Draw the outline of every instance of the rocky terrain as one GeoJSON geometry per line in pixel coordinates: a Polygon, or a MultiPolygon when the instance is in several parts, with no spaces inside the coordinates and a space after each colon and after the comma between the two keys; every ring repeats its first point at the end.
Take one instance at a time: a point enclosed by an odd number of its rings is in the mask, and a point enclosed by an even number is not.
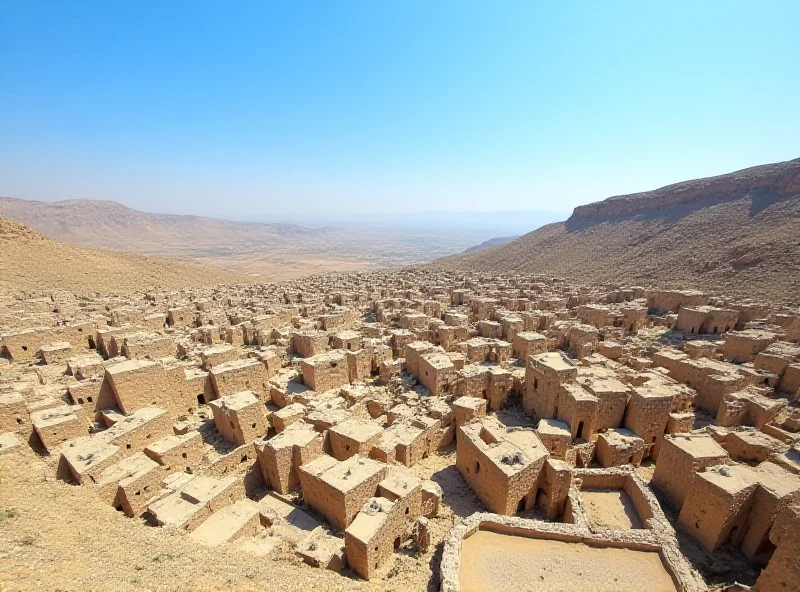
{"type": "Polygon", "coordinates": [[[576,280],[602,283],[617,282],[678,288],[693,286],[720,293],[788,303],[800,303],[800,158],[792,161],[756,167],[726,175],[675,184],[650,192],[615,197],[576,208],[568,221],[545,226],[510,243],[478,253],[452,256],[435,263],[437,268],[491,271],[544,272],[576,280]]]}
{"type": "Polygon", "coordinates": [[[497,246],[503,245],[516,240],[520,236],[511,236],[509,237],[496,237],[483,242],[477,245],[472,246],[464,251],[463,254],[469,254],[481,252],[497,246]]]}
{"type": "Polygon", "coordinates": [[[117,291],[126,292],[154,287],[166,287],[173,288],[207,286],[223,283],[233,283],[248,280],[247,276],[200,264],[113,251],[83,248],[52,240],[17,222],[0,218],[0,291],[19,293],[38,290],[66,290],[80,294],[117,291]]]}

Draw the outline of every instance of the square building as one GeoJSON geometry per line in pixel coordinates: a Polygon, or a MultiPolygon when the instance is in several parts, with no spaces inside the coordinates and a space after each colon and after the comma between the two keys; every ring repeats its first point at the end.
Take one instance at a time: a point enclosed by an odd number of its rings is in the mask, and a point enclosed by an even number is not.
{"type": "Polygon", "coordinates": [[[726,463],[729,455],[711,436],[703,434],[678,434],[664,438],[651,484],[661,491],[668,504],[677,509],[681,507],[691,484],[693,476],[708,467],[726,463]]]}

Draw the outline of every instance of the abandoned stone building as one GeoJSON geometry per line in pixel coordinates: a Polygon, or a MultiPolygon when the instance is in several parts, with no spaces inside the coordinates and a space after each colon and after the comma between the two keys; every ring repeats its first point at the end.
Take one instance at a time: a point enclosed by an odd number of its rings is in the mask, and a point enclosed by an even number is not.
{"type": "MultiPolygon", "coordinates": [[[[726,566],[739,563],[752,591],[800,590],[800,311],[692,291],[623,286],[579,286],[554,277],[403,270],[312,277],[292,282],[78,298],[65,292],[0,302],[0,458],[44,463],[50,473],[96,502],[207,547],[228,546],[260,558],[275,553],[276,539],[306,564],[384,583],[399,560],[420,562],[443,591],[470,590],[465,581],[492,582],[501,548],[511,565],[523,562],[540,578],[549,578],[543,556],[556,552],[568,571],[578,546],[601,566],[617,566],[617,590],[637,590],[643,576],[667,590],[706,591],[726,566]]],[[[589,590],[609,575],[604,567],[582,575],[589,590]]]]}

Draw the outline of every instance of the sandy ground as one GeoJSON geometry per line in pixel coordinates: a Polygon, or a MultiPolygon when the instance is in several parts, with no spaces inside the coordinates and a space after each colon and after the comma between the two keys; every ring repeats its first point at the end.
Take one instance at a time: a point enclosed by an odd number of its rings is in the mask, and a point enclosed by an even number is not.
{"type": "Polygon", "coordinates": [[[305,277],[316,274],[334,272],[349,272],[372,269],[374,265],[370,261],[354,257],[345,257],[329,256],[321,254],[299,254],[266,252],[228,255],[193,257],[193,261],[199,263],[254,277],[254,281],[285,281],[305,277]]]}
{"type": "Polygon", "coordinates": [[[618,530],[641,529],[643,525],[631,499],[624,490],[612,490],[586,489],[579,492],[589,518],[598,527],[618,530]]]}
{"type": "Polygon", "coordinates": [[[155,286],[175,289],[252,281],[248,276],[217,268],[184,261],[119,252],[78,247],[49,239],[22,225],[0,218],[0,295],[4,292],[67,290],[79,294],[94,292],[129,292],[148,289],[155,286]]]}
{"type": "Polygon", "coordinates": [[[581,544],[542,540],[501,534],[479,530],[463,542],[460,581],[463,592],[492,592],[534,590],[541,592],[643,592],[642,582],[647,582],[647,592],[675,592],[676,588],[657,553],[608,548],[600,548],[581,544]],[[591,582],[586,578],[591,573],[591,582]]]}
{"type": "Polygon", "coordinates": [[[417,464],[413,469],[419,476],[433,479],[442,487],[445,499],[438,517],[431,520],[432,546],[425,555],[408,547],[402,548],[379,577],[369,582],[362,581],[348,571],[341,575],[307,566],[287,548],[280,548],[263,558],[244,552],[236,542],[212,549],[202,547],[184,535],[165,529],[148,526],[141,520],[129,519],[81,487],[65,483],[55,478],[55,459],[37,456],[31,449],[0,456],[0,588],[1,592],[22,591],[99,591],[310,590],[380,590],[404,592],[439,589],[438,573],[443,539],[448,530],[461,519],[483,509],[478,499],[461,478],[455,467],[455,447],[449,447],[417,464]]]}
{"type": "Polygon", "coordinates": [[[52,468],[30,450],[0,456],[0,586],[2,592],[21,591],[131,591],[304,590],[375,590],[371,584],[306,566],[291,553],[278,553],[265,559],[238,550],[235,544],[212,549],[200,546],[185,535],[145,525],[142,521],[127,518],[78,486],[70,485],[56,480],[52,468]]]}

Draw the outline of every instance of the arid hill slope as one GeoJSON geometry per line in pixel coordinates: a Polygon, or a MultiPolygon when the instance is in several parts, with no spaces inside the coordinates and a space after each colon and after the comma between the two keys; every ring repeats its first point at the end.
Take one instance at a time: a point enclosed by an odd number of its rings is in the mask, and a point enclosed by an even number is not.
{"type": "Polygon", "coordinates": [[[258,244],[263,247],[271,247],[295,240],[312,240],[339,236],[344,230],[331,228],[313,228],[290,224],[271,224],[236,222],[195,216],[156,214],[137,211],[112,201],[78,199],[56,202],[43,202],[0,197],[0,216],[23,223],[51,238],[94,248],[107,248],[152,254],[190,254],[200,246],[204,254],[208,249],[235,250],[237,246],[258,244]]]}
{"type": "Polygon", "coordinates": [[[475,233],[434,233],[424,229],[386,228],[312,227],[294,224],[237,222],[189,215],[166,215],[137,211],[115,202],[81,199],[56,202],[46,202],[0,197],[0,216],[26,225],[53,239],[85,247],[118,250],[188,260],[225,269],[234,272],[261,276],[264,281],[285,280],[322,272],[348,271],[429,261],[450,253],[459,252],[475,242],[475,233]]]}
{"type": "Polygon", "coordinates": [[[249,277],[208,266],[157,257],[153,257],[78,247],[49,239],[37,232],[17,222],[0,218],[0,290],[12,293],[56,289],[68,290],[76,293],[103,292],[126,292],[156,287],[177,288],[228,283],[247,282],[249,277]]]}
{"type": "Polygon", "coordinates": [[[481,243],[473,246],[463,251],[463,254],[471,254],[481,252],[497,246],[509,243],[520,237],[518,236],[512,236],[508,237],[495,237],[481,243]]]}
{"type": "Polygon", "coordinates": [[[757,167],[721,176],[680,183],[649,192],[615,197],[577,208],[566,222],[547,225],[508,244],[474,254],[463,254],[441,259],[432,265],[444,268],[547,273],[586,283],[637,284],[674,288],[697,287],[708,291],[796,304],[800,303],[800,158],[792,161],[757,167]]]}

